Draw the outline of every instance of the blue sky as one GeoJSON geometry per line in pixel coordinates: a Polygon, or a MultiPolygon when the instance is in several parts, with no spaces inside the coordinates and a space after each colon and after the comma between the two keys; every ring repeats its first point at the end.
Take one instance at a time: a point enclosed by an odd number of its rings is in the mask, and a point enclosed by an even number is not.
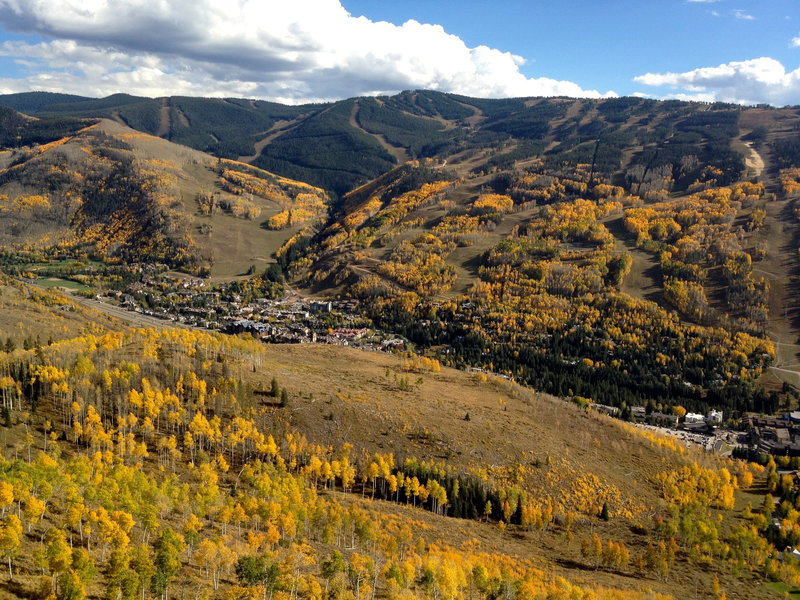
{"type": "Polygon", "coordinates": [[[0,93],[43,89],[98,97],[121,91],[148,96],[183,95],[254,97],[293,103],[397,92],[404,89],[427,88],[485,97],[544,95],[590,96],[639,95],[753,103],[800,104],[800,2],[796,0],[572,0],[546,1],[426,0],[25,0],[0,0],[0,93]]]}
{"type": "Polygon", "coordinates": [[[448,32],[458,35],[471,47],[483,44],[520,55],[528,61],[520,70],[529,77],[548,77],[574,81],[583,87],[626,94],[647,90],[633,81],[633,77],[650,72],[684,72],[699,68],[764,57],[773,57],[792,70],[800,66],[800,47],[791,47],[792,39],[800,36],[800,1],[794,0],[691,2],[684,0],[560,0],[556,1],[508,0],[493,2],[482,0],[405,0],[398,2],[366,0],[343,0],[344,6],[353,14],[400,24],[409,19],[441,24],[448,32]]]}

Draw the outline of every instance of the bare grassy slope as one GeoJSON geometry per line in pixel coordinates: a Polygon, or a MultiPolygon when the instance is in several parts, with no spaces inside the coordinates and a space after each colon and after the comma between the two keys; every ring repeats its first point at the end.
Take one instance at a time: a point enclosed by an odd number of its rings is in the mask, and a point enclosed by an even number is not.
{"type": "Polygon", "coordinates": [[[0,340],[5,341],[10,338],[17,347],[21,347],[26,339],[35,343],[37,339],[42,345],[49,341],[75,337],[85,331],[107,328],[121,329],[125,326],[119,321],[100,312],[84,308],[57,292],[26,286],[10,279],[0,276],[0,340]]]}
{"type": "Polygon", "coordinates": [[[425,374],[405,373],[402,357],[329,346],[268,346],[267,370],[276,373],[299,398],[291,404],[291,423],[319,443],[352,440],[367,450],[439,460],[460,469],[489,469],[493,466],[522,465],[525,480],[545,495],[558,493],[573,480],[592,472],[614,493],[618,493],[640,509],[656,501],[647,477],[662,469],[672,458],[619,426],[619,422],[499,378],[481,381],[481,377],[450,369],[425,374]],[[410,391],[402,391],[395,378],[408,377],[412,383],[410,391]]]}

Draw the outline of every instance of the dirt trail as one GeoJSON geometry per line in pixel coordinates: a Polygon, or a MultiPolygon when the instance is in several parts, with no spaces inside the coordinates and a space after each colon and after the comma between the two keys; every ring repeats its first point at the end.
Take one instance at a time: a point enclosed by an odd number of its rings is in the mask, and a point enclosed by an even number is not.
{"type": "Polygon", "coordinates": [[[271,128],[264,133],[266,137],[263,138],[254,144],[255,150],[255,154],[250,156],[240,156],[238,160],[241,162],[249,162],[258,158],[265,147],[277,138],[292,129],[296,127],[309,118],[323,115],[332,109],[332,105],[316,113],[304,114],[295,119],[289,120],[279,120],[275,122],[271,128]]]}
{"type": "Polygon", "coordinates": [[[264,148],[278,137],[285,133],[299,123],[300,119],[292,120],[280,120],[275,122],[272,127],[265,134],[265,136],[254,144],[255,154],[248,156],[240,156],[237,160],[248,163],[254,160],[260,156],[264,148]]]}
{"type": "Polygon", "coordinates": [[[188,117],[180,107],[176,107],[178,121],[180,125],[187,128],[191,127],[191,123],[188,117]]]}
{"type": "MultiPolygon", "coordinates": [[[[794,222],[792,202],[788,200],[773,200],[766,203],[766,219],[764,225],[756,238],[766,252],[762,260],[754,265],[753,271],[757,276],[766,278],[769,283],[769,294],[768,298],[769,318],[767,332],[774,341],[784,344],[795,344],[800,336],[800,308],[795,290],[796,281],[793,275],[799,269],[796,247],[797,226],[794,222]]],[[[780,352],[778,366],[785,355],[780,352]]]]}
{"type": "Polygon", "coordinates": [[[126,127],[130,127],[132,129],[127,121],[121,114],[119,111],[113,111],[111,119],[114,121],[126,127]]]}
{"type": "Polygon", "coordinates": [[[754,177],[760,177],[763,172],[765,167],[765,163],[761,155],[754,149],[752,142],[744,142],[750,152],[745,158],[745,164],[748,170],[752,170],[754,174],[754,177]]]}
{"type": "Polygon", "coordinates": [[[472,105],[461,102],[455,102],[465,108],[469,109],[473,111],[473,115],[464,119],[463,120],[470,126],[475,126],[486,119],[486,117],[481,109],[472,105]]]}
{"type": "Polygon", "coordinates": [[[405,148],[395,146],[389,143],[383,135],[371,133],[362,127],[358,120],[358,115],[360,108],[360,101],[356,100],[353,105],[349,121],[351,126],[374,138],[388,153],[394,157],[399,165],[411,160],[411,157],[405,148]]]}
{"type": "Polygon", "coordinates": [[[160,124],[156,136],[164,138],[169,134],[170,128],[170,102],[168,98],[162,99],[162,104],[160,110],[160,124]]]}
{"type": "Polygon", "coordinates": [[[779,378],[780,380],[785,381],[793,385],[798,388],[800,388],[800,372],[781,368],[777,367],[770,367],[771,372],[779,378]]]}

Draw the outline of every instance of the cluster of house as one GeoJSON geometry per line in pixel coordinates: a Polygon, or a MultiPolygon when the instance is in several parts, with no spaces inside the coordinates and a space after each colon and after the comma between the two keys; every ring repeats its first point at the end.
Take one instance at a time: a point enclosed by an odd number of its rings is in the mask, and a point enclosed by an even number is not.
{"type": "Polygon", "coordinates": [[[362,320],[357,313],[357,300],[320,301],[314,300],[309,301],[294,297],[277,300],[260,298],[252,302],[244,302],[240,295],[221,289],[206,289],[202,279],[186,279],[174,282],[165,288],[163,281],[139,280],[122,292],[116,291],[107,293],[122,307],[147,315],[192,326],[232,333],[248,333],[265,342],[278,343],[322,343],[351,346],[372,350],[386,350],[405,346],[406,340],[364,328],[359,325],[362,320]]]}
{"type": "Polygon", "coordinates": [[[116,299],[121,307],[146,315],[208,329],[219,329],[223,321],[234,313],[235,308],[226,306],[219,292],[184,289],[170,292],[161,296],[154,296],[148,292],[148,302],[142,302],[140,293],[145,293],[130,287],[126,292],[113,291],[108,293],[109,297],[116,299]]]}
{"type": "Polygon", "coordinates": [[[256,321],[249,319],[238,319],[231,322],[224,328],[224,332],[233,334],[248,333],[264,342],[273,343],[322,343],[355,347],[364,349],[381,350],[405,345],[405,340],[394,337],[388,337],[367,328],[355,328],[351,327],[331,328],[315,320],[313,313],[308,311],[303,318],[286,322],[264,321],[256,321]]]}
{"type": "Polygon", "coordinates": [[[794,411],[783,414],[780,418],[753,416],[747,417],[746,424],[748,431],[748,443],[759,451],[769,454],[784,456],[800,456],[800,411],[794,411]]]}
{"type": "Polygon", "coordinates": [[[372,330],[357,325],[360,319],[355,312],[357,305],[353,300],[337,301],[270,300],[261,298],[254,303],[240,308],[237,313],[237,317],[229,320],[221,329],[227,333],[248,333],[265,342],[274,343],[322,343],[358,347],[366,349],[378,350],[405,344],[405,340],[386,336],[372,330]]]}
{"type": "MultiPolygon", "coordinates": [[[[688,412],[681,420],[676,415],[654,411],[648,413],[645,407],[635,406],[630,408],[630,418],[635,422],[665,428],[687,440],[703,444],[711,451],[721,451],[723,446],[728,448],[737,447],[779,456],[800,457],[800,410],[788,412],[778,417],[772,417],[753,415],[745,417],[742,424],[747,433],[727,430],[720,427],[723,422],[723,411],[711,410],[706,415],[688,412]]],[[[623,415],[619,408],[600,404],[590,404],[595,410],[619,418],[623,415]]]]}
{"type": "MultiPolygon", "coordinates": [[[[652,411],[648,413],[645,406],[631,406],[630,411],[630,419],[637,423],[644,423],[658,427],[673,428],[679,427],[684,430],[693,433],[711,433],[713,429],[723,423],[723,412],[711,409],[706,415],[690,412],[686,413],[682,419],[672,413],[666,413],[658,411],[652,411]]],[[[590,405],[593,409],[618,418],[622,416],[621,410],[617,407],[594,403],[590,405]]]]}

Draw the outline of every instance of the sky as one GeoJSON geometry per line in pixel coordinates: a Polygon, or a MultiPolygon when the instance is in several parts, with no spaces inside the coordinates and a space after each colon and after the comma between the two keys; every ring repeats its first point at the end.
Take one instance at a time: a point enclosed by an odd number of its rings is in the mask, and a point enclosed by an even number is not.
{"type": "Polygon", "coordinates": [[[367,95],[385,95],[408,89],[431,89],[479,97],[557,96],[586,97],[637,96],[800,106],[800,0],[191,0],[0,0],[0,93],[42,90],[98,97],[120,92],[153,97],[173,95],[257,98],[295,104],[367,95]]]}

